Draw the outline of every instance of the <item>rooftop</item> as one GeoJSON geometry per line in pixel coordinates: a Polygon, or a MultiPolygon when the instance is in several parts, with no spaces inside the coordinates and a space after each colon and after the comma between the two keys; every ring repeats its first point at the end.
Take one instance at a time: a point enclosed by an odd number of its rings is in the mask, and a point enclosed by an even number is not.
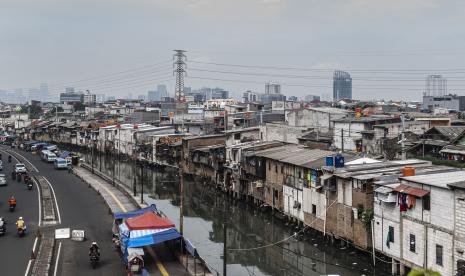
{"type": "Polygon", "coordinates": [[[465,182],[465,171],[461,170],[456,171],[448,172],[429,174],[419,175],[404,177],[399,178],[411,182],[427,185],[434,186],[442,188],[449,188],[448,185],[460,182],[465,182]]]}
{"type": "Polygon", "coordinates": [[[331,151],[327,151],[318,149],[310,149],[297,145],[285,145],[280,147],[276,147],[255,152],[255,155],[258,156],[274,160],[299,166],[307,167],[311,168],[312,162],[325,157],[329,155],[334,155],[335,153],[331,151]]]}

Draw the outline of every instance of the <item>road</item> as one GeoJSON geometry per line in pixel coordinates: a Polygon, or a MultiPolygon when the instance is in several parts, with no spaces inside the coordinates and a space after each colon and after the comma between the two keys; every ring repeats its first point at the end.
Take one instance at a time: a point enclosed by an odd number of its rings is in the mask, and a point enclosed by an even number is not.
{"type": "Polygon", "coordinates": [[[11,179],[11,173],[16,162],[13,158],[13,163],[8,163],[7,156],[4,152],[0,152],[3,156],[4,165],[3,172],[7,178],[8,186],[0,186],[0,215],[7,220],[7,232],[5,236],[0,237],[0,264],[1,274],[10,275],[24,275],[27,266],[30,259],[38,226],[39,218],[39,203],[37,189],[36,185],[32,190],[28,190],[26,186],[23,182],[17,182],[11,179]],[[16,228],[14,224],[19,216],[23,217],[27,223],[28,231],[27,235],[20,239],[16,234],[16,228]],[[14,213],[9,211],[8,199],[13,194],[17,200],[17,207],[14,213]]]}
{"type": "MultiPolygon", "coordinates": [[[[61,219],[61,225],[55,226],[58,228],[67,228],[85,230],[86,234],[86,242],[77,242],[69,240],[57,240],[57,248],[61,247],[60,254],[57,252],[55,259],[58,259],[56,271],[56,275],[127,275],[118,253],[111,242],[112,234],[111,229],[113,220],[108,208],[103,199],[92,189],[79,179],[65,170],[54,170],[53,165],[41,161],[39,157],[28,152],[17,150],[15,151],[28,159],[39,171],[38,173],[48,179],[54,190],[61,219]],[[101,249],[101,260],[98,266],[94,271],[91,267],[88,256],[88,247],[92,241],[97,241],[101,249]]],[[[37,194],[34,199],[37,201],[37,194]]]]}

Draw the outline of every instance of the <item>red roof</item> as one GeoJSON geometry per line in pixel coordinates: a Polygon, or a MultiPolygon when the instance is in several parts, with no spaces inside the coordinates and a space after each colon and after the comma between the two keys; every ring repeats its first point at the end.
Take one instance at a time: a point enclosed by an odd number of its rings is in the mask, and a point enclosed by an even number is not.
{"type": "Polygon", "coordinates": [[[161,229],[175,227],[175,226],[169,219],[160,217],[152,212],[147,212],[143,214],[136,217],[130,218],[125,221],[126,225],[127,225],[128,229],[132,230],[155,229],[161,229]]]}
{"type": "Polygon", "coordinates": [[[394,191],[406,194],[413,195],[417,197],[423,197],[430,193],[428,190],[425,190],[417,188],[412,187],[404,184],[401,184],[395,188],[394,191]]]}

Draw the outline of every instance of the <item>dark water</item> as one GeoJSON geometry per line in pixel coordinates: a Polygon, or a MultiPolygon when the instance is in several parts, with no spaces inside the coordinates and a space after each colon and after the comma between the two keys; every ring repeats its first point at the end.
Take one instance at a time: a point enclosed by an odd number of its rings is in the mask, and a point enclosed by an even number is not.
{"type": "MultiPolygon", "coordinates": [[[[286,241],[275,245],[253,250],[229,250],[227,257],[227,267],[228,275],[323,275],[331,274],[348,276],[363,275],[390,275],[390,265],[377,261],[376,269],[373,268],[371,255],[361,253],[352,248],[348,248],[332,245],[322,238],[322,234],[311,231],[299,239],[289,238],[297,230],[285,224],[270,214],[258,211],[244,203],[230,202],[226,212],[225,197],[204,183],[195,182],[187,177],[185,184],[184,235],[196,246],[199,253],[214,270],[223,273],[223,246],[224,236],[223,222],[225,215],[228,219],[227,228],[227,247],[231,249],[248,249],[268,245],[286,239],[286,241]]],[[[178,225],[179,221],[179,186],[177,173],[171,169],[155,170],[144,168],[142,180],[144,184],[144,202],[153,203],[173,221],[178,225]]],[[[134,164],[99,155],[94,158],[94,169],[100,169],[109,175],[113,175],[113,167],[115,178],[126,184],[128,188],[133,189],[133,175],[136,170],[136,193],[140,197],[141,185],[141,168],[134,169],[134,164]]],[[[84,154],[86,161],[91,164],[90,155],[84,154]]]]}

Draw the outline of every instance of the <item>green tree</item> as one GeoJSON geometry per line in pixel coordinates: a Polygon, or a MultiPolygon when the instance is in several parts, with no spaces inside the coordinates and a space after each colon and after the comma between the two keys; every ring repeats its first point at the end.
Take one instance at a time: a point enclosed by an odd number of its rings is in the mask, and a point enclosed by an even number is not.
{"type": "Polygon", "coordinates": [[[76,102],[76,104],[75,102],[73,106],[74,110],[75,111],[83,111],[85,110],[85,106],[84,104],[80,102],[76,102]]]}
{"type": "Polygon", "coordinates": [[[25,110],[29,114],[31,119],[39,119],[42,114],[43,116],[43,111],[41,107],[37,105],[31,105],[26,108],[25,108],[21,110],[25,110]]]}

